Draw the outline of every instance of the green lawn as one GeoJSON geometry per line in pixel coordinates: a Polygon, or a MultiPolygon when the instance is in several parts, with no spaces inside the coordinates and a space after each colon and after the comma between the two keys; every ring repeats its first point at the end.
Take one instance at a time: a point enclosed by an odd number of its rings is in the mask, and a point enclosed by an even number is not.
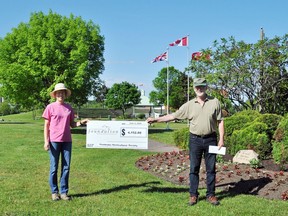
{"type": "Polygon", "coordinates": [[[159,123],[153,124],[150,126],[149,127],[149,138],[157,141],[172,145],[176,145],[173,139],[173,131],[186,127],[187,127],[187,122],[180,123],[176,123],[171,122],[167,123],[159,123]]]}
{"type": "MultiPolygon", "coordinates": [[[[204,200],[205,190],[201,190],[200,202],[195,206],[191,207],[187,205],[189,196],[187,187],[174,185],[140,170],[135,167],[136,160],[142,156],[154,153],[137,150],[85,149],[85,134],[73,134],[73,149],[70,182],[70,194],[73,198],[71,202],[64,201],[52,202],[48,182],[49,160],[48,153],[43,150],[43,120],[32,120],[32,113],[27,113],[2,117],[5,121],[0,124],[0,215],[100,215],[157,215],[161,216],[166,215],[218,215],[278,215],[287,215],[288,209],[288,201],[273,201],[250,196],[241,195],[232,197],[222,197],[220,206],[215,207],[209,204],[204,200]]],[[[155,126],[150,128],[154,130],[150,137],[161,139],[162,134],[167,134],[162,137],[171,137],[172,132],[160,130],[167,125],[160,126],[158,133],[155,126]]],[[[174,130],[186,124],[170,123],[170,127],[174,130]]]]}

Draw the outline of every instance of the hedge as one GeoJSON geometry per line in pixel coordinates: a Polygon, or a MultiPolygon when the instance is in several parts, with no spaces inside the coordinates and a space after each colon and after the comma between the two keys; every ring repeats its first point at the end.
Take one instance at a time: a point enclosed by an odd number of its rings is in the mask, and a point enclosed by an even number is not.
{"type": "Polygon", "coordinates": [[[272,143],[272,149],[273,147],[272,153],[274,161],[279,164],[284,164],[288,162],[288,115],[286,115],[280,122],[273,136],[274,140],[272,143]]]}

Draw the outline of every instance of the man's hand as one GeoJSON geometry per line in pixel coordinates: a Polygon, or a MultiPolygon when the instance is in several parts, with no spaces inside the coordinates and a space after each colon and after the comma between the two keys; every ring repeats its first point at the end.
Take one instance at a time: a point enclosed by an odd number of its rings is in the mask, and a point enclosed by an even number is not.
{"type": "Polygon", "coordinates": [[[156,122],[155,118],[150,117],[148,118],[147,118],[146,122],[150,124],[151,124],[155,122],[156,122]]]}
{"type": "Polygon", "coordinates": [[[220,148],[224,146],[224,140],[223,139],[219,139],[218,144],[218,149],[222,149],[220,148]]]}
{"type": "Polygon", "coordinates": [[[171,121],[175,119],[173,116],[174,115],[169,114],[167,115],[166,115],[160,117],[154,118],[150,117],[146,119],[148,120],[145,120],[150,124],[157,122],[159,123],[160,122],[167,122],[171,121]]]}

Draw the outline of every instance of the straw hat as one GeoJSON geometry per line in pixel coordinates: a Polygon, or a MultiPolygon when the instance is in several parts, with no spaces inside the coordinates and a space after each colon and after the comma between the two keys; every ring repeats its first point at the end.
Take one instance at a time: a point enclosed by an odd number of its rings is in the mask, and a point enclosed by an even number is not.
{"type": "Polygon", "coordinates": [[[56,98],[55,93],[56,91],[65,90],[66,90],[66,97],[69,97],[71,95],[71,91],[67,88],[66,88],[64,83],[59,83],[55,85],[54,89],[55,90],[51,92],[50,95],[52,98],[56,98]]]}

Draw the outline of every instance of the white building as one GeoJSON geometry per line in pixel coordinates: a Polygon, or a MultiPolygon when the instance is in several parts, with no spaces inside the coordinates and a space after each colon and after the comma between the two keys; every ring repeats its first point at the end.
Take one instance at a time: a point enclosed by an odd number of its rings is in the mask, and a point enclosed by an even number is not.
{"type": "Polygon", "coordinates": [[[149,97],[145,96],[145,91],[143,90],[141,90],[141,99],[140,103],[133,107],[133,116],[136,116],[137,114],[144,113],[146,118],[150,116],[156,117],[154,116],[161,115],[163,109],[161,105],[155,105],[151,103],[149,97]]]}

